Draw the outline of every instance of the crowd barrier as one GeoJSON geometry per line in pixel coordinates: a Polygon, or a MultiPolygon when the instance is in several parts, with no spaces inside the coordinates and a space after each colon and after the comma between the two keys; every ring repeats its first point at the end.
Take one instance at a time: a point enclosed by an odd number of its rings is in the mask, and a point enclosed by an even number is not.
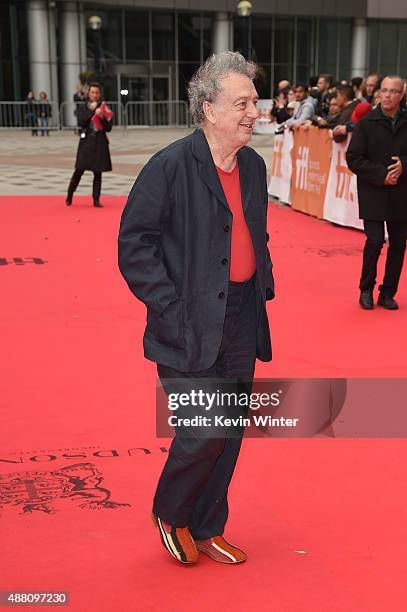
{"type": "Polygon", "coordinates": [[[330,138],[328,130],[311,127],[306,130],[298,129],[294,133],[286,129],[282,135],[275,135],[271,171],[271,176],[268,189],[270,195],[300,211],[344,226],[363,229],[363,224],[358,215],[358,201],[355,175],[348,169],[345,156],[350,137],[342,143],[336,143],[330,138]]]}
{"type": "MultiPolygon", "coordinates": [[[[17,129],[35,131],[44,128],[39,126],[38,118],[40,105],[29,105],[25,102],[14,102],[0,101],[0,129],[17,129]]],[[[49,112],[47,129],[52,130],[60,129],[59,112],[58,106],[51,101],[47,101],[49,105],[49,112]]]]}
{"type": "Polygon", "coordinates": [[[126,127],[130,128],[137,127],[145,127],[149,126],[158,127],[172,126],[181,127],[188,127],[190,123],[189,107],[185,101],[153,101],[139,102],[128,102],[125,109],[126,113],[126,127]]]}
{"type": "MultiPolygon", "coordinates": [[[[159,127],[189,127],[191,123],[190,111],[185,100],[169,100],[167,101],[148,101],[123,103],[115,101],[106,101],[107,105],[113,110],[113,125],[124,128],[159,127]]],[[[38,119],[40,104],[29,105],[25,102],[0,101],[0,129],[41,130],[38,119]]],[[[48,119],[48,129],[55,130],[75,129],[77,125],[76,112],[78,106],[87,102],[76,103],[72,101],[65,101],[58,105],[51,101],[47,101],[50,106],[50,115],[48,119]]]]}

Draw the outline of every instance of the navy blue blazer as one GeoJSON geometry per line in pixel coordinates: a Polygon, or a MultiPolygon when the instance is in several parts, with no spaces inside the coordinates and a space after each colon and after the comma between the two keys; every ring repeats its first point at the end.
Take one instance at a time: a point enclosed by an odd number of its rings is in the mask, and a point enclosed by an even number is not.
{"type": "MultiPolygon", "coordinates": [[[[173,143],[153,156],[140,173],[130,193],[122,215],[118,242],[119,250],[119,268],[133,294],[147,306],[147,323],[143,341],[145,357],[184,372],[191,372],[206,369],[215,363],[221,343],[228,290],[232,222],[233,218],[222,188],[204,132],[199,128],[190,135],[173,143]]],[[[268,200],[265,162],[252,148],[244,147],[237,153],[244,214],[253,241],[257,270],[256,279],[258,303],[257,357],[265,362],[271,360],[271,342],[264,300],[274,298],[274,285],[271,262],[267,245],[266,219],[268,200]]]]}

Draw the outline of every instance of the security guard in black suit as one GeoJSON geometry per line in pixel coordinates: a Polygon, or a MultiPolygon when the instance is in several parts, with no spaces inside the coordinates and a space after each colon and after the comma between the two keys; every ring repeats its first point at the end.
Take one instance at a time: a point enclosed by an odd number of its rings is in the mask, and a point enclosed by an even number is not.
{"type": "Polygon", "coordinates": [[[406,110],[401,104],[404,96],[403,83],[400,77],[390,76],[383,79],[381,86],[381,101],[378,107],[368,114],[356,124],[347,153],[347,162],[349,167],[357,176],[359,207],[359,217],[364,220],[364,227],[367,238],[364,249],[362,270],[360,282],[360,304],[362,308],[369,310],[373,309],[373,290],[376,282],[377,264],[385,238],[384,222],[386,222],[389,240],[384,280],[379,287],[378,305],[393,311],[399,308],[394,298],[397,291],[405,254],[407,231],[407,121],[406,110]]]}

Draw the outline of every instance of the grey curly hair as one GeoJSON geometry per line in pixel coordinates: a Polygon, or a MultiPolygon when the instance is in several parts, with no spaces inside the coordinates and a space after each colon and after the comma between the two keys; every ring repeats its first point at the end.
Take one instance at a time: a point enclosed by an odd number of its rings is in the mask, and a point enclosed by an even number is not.
{"type": "Polygon", "coordinates": [[[220,53],[211,55],[206,61],[196,72],[189,83],[188,88],[188,95],[193,122],[196,126],[201,126],[205,118],[203,107],[204,101],[214,102],[222,88],[221,80],[226,77],[231,73],[236,73],[244,75],[254,81],[257,69],[256,64],[247,60],[239,52],[225,51],[220,53]]]}

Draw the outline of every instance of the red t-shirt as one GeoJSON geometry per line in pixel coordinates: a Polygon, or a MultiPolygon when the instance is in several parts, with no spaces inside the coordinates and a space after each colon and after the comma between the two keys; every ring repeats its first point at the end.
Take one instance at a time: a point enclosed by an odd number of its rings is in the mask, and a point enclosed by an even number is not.
{"type": "Polygon", "coordinates": [[[216,166],[219,178],[227,201],[233,215],[232,231],[231,238],[230,271],[229,280],[241,282],[250,279],[256,271],[256,263],[254,250],[251,237],[243,212],[238,162],[230,173],[225,171],[216,166]]]}

